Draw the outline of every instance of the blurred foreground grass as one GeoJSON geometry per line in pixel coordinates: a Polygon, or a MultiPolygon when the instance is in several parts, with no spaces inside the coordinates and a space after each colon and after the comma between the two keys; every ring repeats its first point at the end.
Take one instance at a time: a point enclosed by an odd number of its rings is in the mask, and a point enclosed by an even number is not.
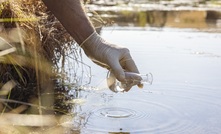
{"type": "Polygon", "coordinates": [[[80,49],[72,38],[58,21],[47,9],[44,5],[41,0],[1,0],[0,3],[0,134],[21,133],[58,133],[56,134],[64,133],[69,131],[78,133],[78,130],[70,130],[64,127],[64,124],[72,119],[73,115],[68,112],[67,106],[64,101],[66,99],[65,94],[69,91],[68,85],[77,85],[79,78],[75,77],[77,72],[74,71],[86,65],[81,61],[81,54],[80,49]],[[70,75],[67,71],[67,69],[73,69],[71,74],[72,80],[68,79],[70,75]]]}

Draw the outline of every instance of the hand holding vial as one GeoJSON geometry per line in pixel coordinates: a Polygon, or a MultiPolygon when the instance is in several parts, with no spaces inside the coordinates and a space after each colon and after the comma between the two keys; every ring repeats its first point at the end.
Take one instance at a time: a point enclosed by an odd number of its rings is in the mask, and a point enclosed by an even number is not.
{"type": "Polygon", "coordinates": [[[138,85],[139,88],[143,88],[143,84],[146,84],[151,85],[153,81],[153,77],[151,73],[145,74],[139,74],[131,72],[125,72],[125,76],[126,78],[125,82],[122,82],[118,81],[112,72],[108,72],[107,77],[107,83],[110,90],[114,92],[121,92],[128,91],[132,86],[137,85],[138,85]]]}

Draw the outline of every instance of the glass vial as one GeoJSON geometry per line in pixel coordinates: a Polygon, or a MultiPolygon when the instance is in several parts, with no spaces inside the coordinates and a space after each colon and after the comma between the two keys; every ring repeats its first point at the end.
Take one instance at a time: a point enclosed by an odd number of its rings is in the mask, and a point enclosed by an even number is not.
{"type": "Polygon", "coordinates": [[[151,85],[153,81],[153,75],[151,73],[145,74],[140,74],[129,72],[125,72],[125,76],[126,78],[125,82],[122,82],[118,81],[112,72],[108,72],[107,79],[107,83],[110,90],[114,92],[122,92],[135,85],[138,85],[141,89],[142,87],[142,85],[145,84],[151,85]]]}

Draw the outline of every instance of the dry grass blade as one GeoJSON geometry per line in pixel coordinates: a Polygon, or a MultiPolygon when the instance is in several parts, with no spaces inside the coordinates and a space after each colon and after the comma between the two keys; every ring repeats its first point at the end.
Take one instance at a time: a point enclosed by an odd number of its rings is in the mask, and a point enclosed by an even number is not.
{"type": "Polygon", "coordinates": [[[17,48],[13,47],[2,51],[0,51],[0,57],[6,55],[7,55],[16,51],[16,49],[17,48]]]}
{"type": "Polygon", "coordinates": [[[22,105],[18,107],[14,109],[13,109],[7,113],[12,113],[17,114],[21,113],[29,108],[28,107],[27,105],[22,105]]]}
{"type": "Polygon", "coordinates": [[[21,22],[34,21],[39,21],[39,19],[35,18],[3,18],[5,19],[0,19],[0,23],[5,22],[11,22],[12,21],[17,22],[21,22]]]}
{"type": "Polygon", "coordinates": [[[0,57],[14,52],[16,51],[16,48],[12,46],[9,42],[7,42],[4,38],[0,37],[0,57]]]}
{"type": "Polygon", "coordinates": [[[3,96],[9,95],[8,94],[16,85],[15,81],[13,80],[11,80],[9,81],[3,85],[0,91],[0,95],[3,96]]]}
{"type": "Polygon", "coordinates": [[[4,50],[9,48],[14,46],[11,45],[11,44],[2,37],[1,36],[3,35],[0,34],[1,35],[0,38],[0,50],[4,50]]]}
{"type": "Polygon", "coordinates": [[[37,127],[46,126],[54,126],[58,124],[57,120],[56,120],[55,116],[51,115],[28,115],[14,114],[10,114],[6,113],[8,114],[2,114],[4,115],[0,116],[0,126],[2,125],[6,125],[23,126],[33,126],[37,127]]]}

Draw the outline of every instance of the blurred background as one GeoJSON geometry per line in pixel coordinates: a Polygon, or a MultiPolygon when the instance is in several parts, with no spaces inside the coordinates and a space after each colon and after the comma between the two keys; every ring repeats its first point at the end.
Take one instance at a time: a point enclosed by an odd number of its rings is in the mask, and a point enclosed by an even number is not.
{"type": "Polygon", "coordinates": [[[221,1],[217,0],[92,0],[87,2],[87,6],[90,11],[95,11],[103,19],[105,24],[113,24],[119,26],[139,26],[144,27],[148,26],[153,27],[165,27],[188,28],[195,28],[199,29],[204,30],[220,31],[221,25],[221,1]]]}

